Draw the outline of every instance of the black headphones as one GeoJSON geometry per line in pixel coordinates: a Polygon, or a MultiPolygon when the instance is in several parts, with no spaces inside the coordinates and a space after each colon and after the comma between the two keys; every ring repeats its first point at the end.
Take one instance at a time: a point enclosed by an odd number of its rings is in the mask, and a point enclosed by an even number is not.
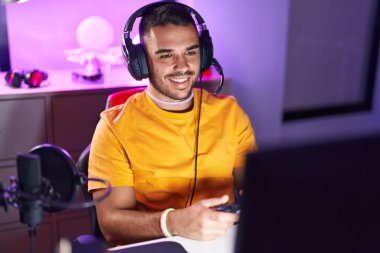
{"type": "Polygon", "coordinates": [[[5,79],[6,83],[12,87],[16,88],[20,88],[23,80],[30,88],[35,88],[40,87],[41,83],[46,80],[48,79],[48,74],[45,72],[38,70],[34,69],[36,70],[28,71],[23,71],[11,70],[6,73],[5,79]]]}
{"type": "Polygon", "coordinates": [[[132,14],[125,25],[123,34],[122,43],[122,51],[129,71],[132,76],[137,80],[141,80],[149,77],[149,72],[148,65],[144,49],[142,44],[138,44],[134,45],[130,36],[136,18],[144,16],[149,9],[168,3],[176,4],[184,7],[189,13],[194,15],[198,23],[202,28],[201,32],[199,36],[201,64],[200,68],[201,72],[208,70],[210,66],[214,64],[215,59],[213,57],[213,47],[212,40],[206,27],[206,25],[202,17],[195,10],[188,6],[181,3],[173,2],[167,2],[158,2],[146,5],[142,7],[132,14]]]}

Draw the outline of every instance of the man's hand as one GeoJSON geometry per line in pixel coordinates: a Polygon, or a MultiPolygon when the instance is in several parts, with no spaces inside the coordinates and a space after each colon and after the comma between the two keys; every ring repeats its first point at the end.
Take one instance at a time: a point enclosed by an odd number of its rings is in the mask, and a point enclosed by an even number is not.
{"type": "Polygon", "coordinates": [[[211,208],[228,202],[228,196],[224,196],[222,197],[203,200],[189,207],[183,209],[179,209],[169,213],[168,216],[167,223],[168,229],[172,234],[196,240],[211,240],[221,236],[238,221],[238,215],[234,213],[217,212],[211,208]]]}

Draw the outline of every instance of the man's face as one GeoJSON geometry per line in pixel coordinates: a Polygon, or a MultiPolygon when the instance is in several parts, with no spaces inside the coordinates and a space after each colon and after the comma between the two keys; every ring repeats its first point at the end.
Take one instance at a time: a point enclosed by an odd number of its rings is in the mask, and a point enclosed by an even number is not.
{"type": "Polygon", "coordinates": [[[153,95],[158,98],[165,101],[183,100],[189,97],[193,86],[198,76],[200,68],[200,54],[198,34],[194,26],[190,25],[183,26],[171,25],[159,26],[152,27],[148,35],[144,36],[144,43],[148,61],[150,76],[150,82],[154,89],[150,90],[153,95]]]}

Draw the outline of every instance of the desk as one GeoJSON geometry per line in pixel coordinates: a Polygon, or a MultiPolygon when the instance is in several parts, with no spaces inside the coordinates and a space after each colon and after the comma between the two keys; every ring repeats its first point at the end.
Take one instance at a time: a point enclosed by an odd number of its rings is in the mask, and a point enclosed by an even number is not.
{"type": "Polygon", "coordinates": [[[165,238],[154,240],[122,246],[120,246],[108,249],[109,253],[116,253],[121,250],[137,246],[141,246],[154,243],[168,241],[172,241],[180,243],[184,247],[187,252],[192,253],[233,253],[234,249],[235,238],[237,230],[237,226],[234,226],[222,237],[216,239],[211,241],[197,241],[177,236],[170,238],[165,238]]]}

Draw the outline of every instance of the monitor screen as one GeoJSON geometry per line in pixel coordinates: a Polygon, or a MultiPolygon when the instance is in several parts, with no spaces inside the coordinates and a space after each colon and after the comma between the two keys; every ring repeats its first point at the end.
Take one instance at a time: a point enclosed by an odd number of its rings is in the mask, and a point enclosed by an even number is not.
{"type": "Polygon", "coordinates": [[[0,72],[4,72],[9,71],[11,67],[10,60],[9,48],[8,39],[7,27],[6,16],[6,11],[5,6],[1,5],[0,6],[0,72]]]}
{"type": "Polygon", "coordinates": [[[251,154],[247,158],[241,214],[236,243],[236,253],[247,252],[264,253],[273,252],[314,252],[318,253],[347,252],[377,252],[380,248],[380,135],[357,137],[343,140],[289,147],[283,147],[251,154]]]}

